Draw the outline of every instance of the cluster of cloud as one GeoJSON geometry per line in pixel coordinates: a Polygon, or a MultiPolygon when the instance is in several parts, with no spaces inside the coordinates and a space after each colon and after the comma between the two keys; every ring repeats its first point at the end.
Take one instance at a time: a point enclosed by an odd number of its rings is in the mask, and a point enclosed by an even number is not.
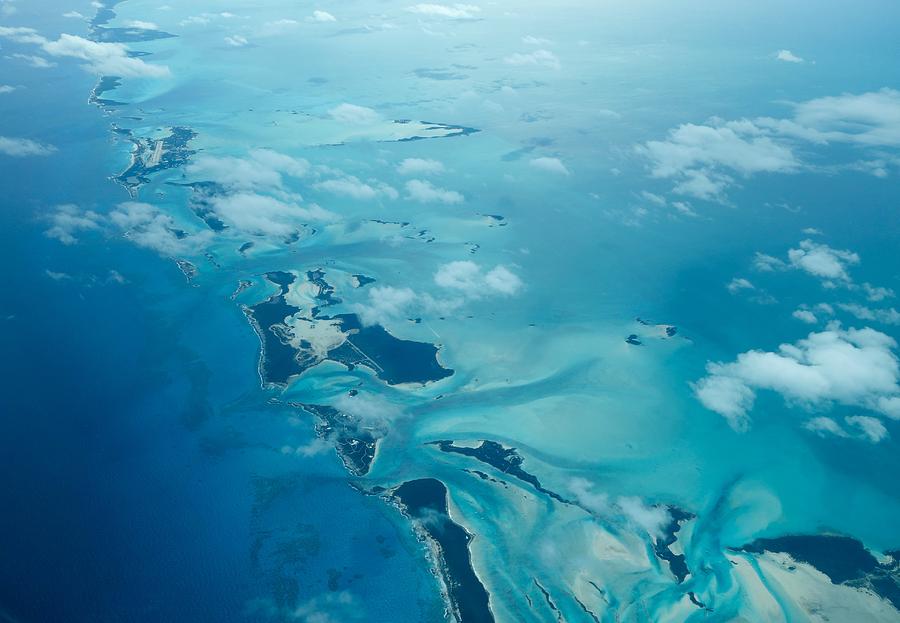
{"type": "Polygon", "coordinates": [[[376,111],[370,108],[345,102],[333,108],[328,111],[331,118],[341,123],[349,125],[370,125],[378,123],[382,120],[382,116],[376,111]]]}
{"type": "Polygon", "coordinates": [[[394,422],[406,416],[405,412],[396,405],[379,395],[359,393],[355,395],[343,394],[333,402],[333,407],[350,416],[354,421],[358,429],[367,431],[378,437],[385,436],[394,422]]]}
{"type": "Polygon", "coordinates": [[[786,49],[781,49],[775,53],[775,58],[780,61],[797,64],[805,63],[805,59],[798,56],[791,51],[786,49]]]}
{"type": "MultiPolygon", "coordinates": [[[[786,260],[762,253],[757,253],[753,264],[755,269],[762,272],[768,272],[793,269],[800,270],[820,279],[826,287],[833,288],[839,285],[848,285],[852,284],[849,268],[860,263],[860,256],[853,251],[833,248],[826,244],[807,239],[801,241],[796,248],[789,249],[786,260]]],[[[871,289],[871,284],[865,284],[871,289]]]]}
{"type": "Polygon", "coordinates": [[[570,492],[575,498],[579,505],[598,517],[608,520],[624,519],[633,527],[655,539],[663,538],[666,528],[673,520],[667,508],[656,505],[649,505],[639,498],[630,496],[621,496],[612,501],[606,493],[595,491],[593,484],[585,478],[574,478],[569,481],[568,486],[570,492]]]}
{"type": "MultiPolygon", "coordinates": [[[[826,244],[807,239],[800,242],[796,248],[789,249],[786,260],[762,253],[756,253],[753,264],[755,269],[762,272],[800,270],[818,279],[826,289],[835,290],[839,288],[846,292],[862,294],[869,303],[879,303],[894,297],[895,293],[892,289],[865,282],[858,284],[852,279],[850,268],[861,263],[860,255],[850,250],[833,248],[826,244]]],[[[835,316],[835,308],[859,320],[876,322],[887,325],[900,325],[900,312],[893,307],[873,307],[856,302],[840,302],[833,304],[821,303],[813,307],[802,305],[791,314],[794,318],[808,324],[817,324],[822,316],[831,317],[835,316]]],[[[745,290],[756,290],[755,286],[745,278],[736,278],[727,286],[730,292],[735,293],[745,290]]],[[[813,233],[814,229],[806,232],[813,233]]]]}
{"type": "Polygon", "coordinates": [[[409,12],[430,17],[448,18],[453,19],[464,20],[477,19],[481,10],[479,6],[468,4],[460,4],[460,3],[449,5],[430,3],[421,3],[406,8],[409,12]]]}
{"type": "Polygon", "coordinates": [[[431,159],[411,158],[406,158],[397,165],[396,169],[399,174],[404,176],[417,175],[437,175],[443,173],[445,169],[443,164],[439,161],[431,159]]]}
{"type": "Polygon", "coordinates": [[[561,69],[561,63],[558,57],[552,51],[544,49],[539,49],[531,52],[523,53],[515,53],[507,56],[503,59],[506,64],[514,66],[523,66],[542,67],[557,70],[561,69]]]}
{"type": "Polygon", "coordinates": [[[0,136],[0,154],[14,157],[47,156],[52,154],[57,151],[56,147],[34,141],[29,139],[0,136]]]}
{"type": "Polygon", "coordinates": [[[464,202],[464,197],[459,192],[438,187],[426,180],[415,179],[406,182],[405,186],[408,199],[423,203],[431,203],[458,204],[464,202]]]}
{"type": "Polygon", "coordinates": [[[46,236],[57,240],[66,245],[72,245],[79,242],[79,236],[88,232],[102,232],[122,234],[136,244],[153,250],[164,256],[176,256],[196,253],[210,241],[213,232],[205,231],[191,233],[179,227],[173,218],[156,207],[149,204],[137,202],[126,202],[118,205],[106,216],[90,210],[81,210],[75,205],[60,205],[48,218],[51,226],[44,232],[46,236]]]}
{"type": "Polygon", "coordinates": [[[823,147],[832,144],[843,144],[876,151],[871,159],[860,159],[842,166],[848,169],[866,171],[881,177],[886,176],[890,168],[900,166],[900,160],[894,155],[884,156],[884,150],[900,148],[900,91],[888,89],[873,92],[824,97],[793,105],[793,117],[782,119],[767,117],[729,121],[714,118],[701,125],[688,123],[671,130],[665,140],[649,141],[636,147],[637,153],[648,160],[652,177],[671,180],[674,184],[673,192],[705,200],[726,202],[725,191],[739,179],[745,179],[758,174],[788,174],[816,168],[802,161],[795,152],[798,145],[823,147]]]}
{"type": "Polygon", "coordinates": [[[77,236],[83,232],[100,230],[104,223],[104,218],[99,214],[93,211],[82,211],[76,205],[68,204],[57,207],[55,212],[50,217],[51,227],[44,232],[46,236],[58,240],[66,245],[72,245],[78,242],[77,236]]]}
{"type": "MultiPolygon", "coordinates": [[[[89,72],[100,75],[130,78],[160,78],[170,76],[169,67],[147,63],[140,58],[131,56],[127,47],[120,43],[92,41],[79,36],[64,33],[56,40],[50,40],[41,35],[34,28],[20,27],[0,27],[0,37],[7,38],[19,43],[38,45],[44,53],[50,56],[75,58],[86,62],[81,66],[89,72]]],[[[36,56],[18,55],[24,60],[37,67],[49,67],[53,65],[43,57],[36,56]]]]}
{"type": "Polygon", "coordinates": [[[725,417],[735,430],[746,431],[750,425],[750,414],[758,391],[767,390],[778,393],[790,404],[808,408],[826,409],[836,404],[866,409],[894,419],[900,419],[900,363],[894,351],[897,345],[893,338],[872,328],[844,329],[837,323],[832,323],[823,332],[813,333],[793,344],[783,344],[774,352],[755,350],[742,353],[731,363],[708,363],[706,376],[693,385],[694,393],[703,405],[725,417]]]}
{"type": "Polygon", "coordinates": [[[559,158],[553,157],[540,157],[529,160],[530,166],[539,170],[562,175],[570,175],[569,171],[563,162],[559,158]]]}
{"type": "Polygon", "coordinates": [[[376,286],[368,289],[368,301],[353,307],[365,325],[379,324],[384,325],[425,311],[445,316],[457,309],[467,301],[496,296],[514,296],[525,286],[520,278],[502,264],[486,270],[473,261],[455,261],[440,266],[434,276],[434,283],[450,297],[435,297],[429,294],[420,294],[407,287],[376,286]]]}
{"type": "Polygon", "coordinates": [[[327,222],[336,220],[337,216],[315,204],[301,205],[302,197],[288,189],[285,182],[286,178],[303,179],[310,175],[313,169],[308,161],[265,149],[251,150],[246,158],[201,156],[185,168],[185,173],[194,180],[215,183],[226,192],[217,192],[205,198],[206,203],[227,226],[243,234],[258,236],[288,236],[296,232],[304,225],[311,222],[327,222]]]}
{"type": "Polygon", "coordinates": [[[863,439],[872,443],[877,443],[888,437],[888,432],[882,421],[874,417],[857,415],[844,417],[844,421],[849,430],[833,418],[822,416],[812,418],[805,423],[804,428],[821,436],[834,436],[844,438],[854,438],[863,439]]]}

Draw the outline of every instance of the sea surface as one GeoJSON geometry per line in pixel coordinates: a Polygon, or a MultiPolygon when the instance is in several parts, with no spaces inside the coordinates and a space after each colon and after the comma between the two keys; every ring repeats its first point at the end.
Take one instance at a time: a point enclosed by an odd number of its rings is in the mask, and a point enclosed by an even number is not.
{"type": "Polygon", "coordinates": [[[57,0],[0,0],[0,258],[6,268],[0,302],[0,621],[300,621],[305,623],[478,621],[900,621],[900,419],[899,308],[900,9],[891,2],[692,2],[423,4],[366,0],[315,4],[283,0],[135,0],[61,3],[57,0]]]}

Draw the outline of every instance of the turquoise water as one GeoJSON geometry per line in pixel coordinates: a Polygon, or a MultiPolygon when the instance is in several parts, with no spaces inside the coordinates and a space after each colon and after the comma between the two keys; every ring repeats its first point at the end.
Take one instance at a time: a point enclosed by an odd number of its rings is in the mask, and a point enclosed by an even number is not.
{"type": "Polygon", "coordinates": [[[449,5],[359,2],[310,6],[281,1],[106,2],[107,32],[42,0],[7,11],[2,30],[0,136],[54,146],[29,156],[19,141],[1,151],[3,257],[11,267],[2,301],[4,479],[2,614],[10,620],[592,621],[720,621],[899,620],[892,554],[900,545],[896,442],[900,395],[896,355],[899,221],[896,214],[900,105],[895,6],[879,1],[823,9],[814,3],[634,3],[620,7],[580,3],[449,5]],[[841,535],[858,540],[879,562],[838,578],[795,548],[797,535],[841,535]],[[404,507],[392,490],[437,478],[447,488],[449,517],[404,507]],[[472,448],[487,440],[509,447],[522,472],[432,444],[441,439],[472,448]],[[283,313],[248,323],[248,311],[276,294],[275,271],[287,273],[283,313]],[[472,574],[452,575],[465,559],[489,596],[490,612],[468,610],[472,574]],[[123,105],[88,104],[98,78],[127,73],[104,97],[123,105]],[[440,548],[443,520],[458,550],[460,529],[469,533],[469,558],[440,548]],[[701,391],[723,379],[756,402],[701,391]],[[835,339],[841,351],[819,352],[802,339],[835,339]],[[60,34],[77,35],[78,52],[59,52],[60,34]],[[18,55],[40,55],[55,66],[38,69],[18,55]],[[878,344],[852,348],[856,328],[878,344]],[[754,351],[771,353],[758,369],[746,362],[754,351]],[[130,167],[138,172],[121,185],[111,178],[130,167]],[[98,50],[88,40],[123,40],[98,50]]]}

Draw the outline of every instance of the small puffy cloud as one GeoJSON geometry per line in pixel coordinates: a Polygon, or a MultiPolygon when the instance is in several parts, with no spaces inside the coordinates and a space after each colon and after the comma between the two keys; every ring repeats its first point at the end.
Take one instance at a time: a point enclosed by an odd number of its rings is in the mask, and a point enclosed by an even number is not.
{"type": "Polygon", "coordinates": [[[846,423],[850,426],[858,429],[862,436],[872,443],[878,443],[887,437],[888,433],[886,428],[882,422],[878,419],[870,416],[849,416],[845,418],[846,423]]]}
{"type": "Polygon", "coordinates": [[[846,428],[832,418],[823,416],[811,418],[804,425],[805,429],[822,437],[833,436],[843,438],[857,438],[873,443],[878,443],[888,436],[888,432],[882,421],[875,417],[858,415],[845,417],[846,428]]]}
{"type": "Polygon", "coordinates": [[[56,66],[56,63],[54,63],[41,56],[18,53],[15,53],[7,57],[20,60],[35,68],[42,69],[48,69],[56,66]]]}
{"type": "Polygon", "coordinates": [[[77,235],[83,232],[102,229],[103,217],[94,211],[81,211],[76,205],[63,205],[57,207],[55,212],[49,218],[51,225],[44,233],[48,237],[58,240],[66,245],[72,245],[78,242],[77,235]]]}
{"type": "Polygon", "coordinates": [[[761,272],[771,272],[779,270],[785,270],[788,266],[784,261],[776,257],[758,252],[755,254],[753,264],[754,269],[761,272]]]}
{"type": "Polygon", "coordinates": [[[522,42],[527,45],[546,46],[551,45],[552,41],[548,39],[530,35],[522,37],[522,42]]]}
{"type": "Polygon", "coordinates": [[[245,47],[250,43],[246,37],[239,35],[231,35],[224,38],[226,44],[232,47],[245,47]]]}
{"type": "Polygon", "coordinates": [[[126,21],[124,25],[129,28],[132,28],[146,30],[158,30],[158,25],[152,22],[137,20],[129,20],[131,21],[126,21]]]}
{"type": "Polygon", "coordinates": [[[804,59],[796,55],[791,51],[786,49],[782,49],[775,53],[775,58],[780,61],[798,64],[804,62],[804,59]]]}
{"type": "Polygon", "coordinates": [[[0,154],[15,157],[42,156],[48,156],[58,151],[54,146],[40,143],[29,139],[19,138],[13,138],[0,136],[0,154]]]}
{"type": "Polygon", "coordinates": [[[146,63],[140,58],[130,56],[128,48],[121,43],[99,42],[93,41],[77,36],[63,33],[57,41],[48,41],[42,44],[43,52],[56,57],[69,57],[86,61],[84,68],[90,72],[103,75],[130,78],[161,78],[171,75],[168,67],[146,63]]]}
{"type": "Polygon", "coordinates": [[[347,175],[342,177],[317,182],[314,186],[318,190],[341,196],[349,197],[360,200],[372,200],[384,195],[391,199],[396,199],[399,195],[395,188],[378,182],[364,182],[354,176],[347,175]]]}
{"type": "Polygon", "coordinates": [[[17,87],[9,85],[0,85],[0,94],[6,94],[11,93],[17,90],[17,87]]]}
{"type": "Polygon", "coordinates": [[[214,182],[230,189],[270,189],[281,190],[283,186],[283,176],[302,178],[308,174],[310,166],[306,160],[294,158],[268,149],[251,150],[247,158],[217,157],[206,155],[199,156],[185,168],[186,173],[197,180],[214,182]]]}
{"type": "Polygon", "coordinates": [[[9,39],[18,43],[42,44],[46,42],[46,38],[39,34],[34,28],[24,27],[10,27],[0,26],[0,37],[9,39]]]}
{"type": "Polygon", "coordinates": [[[847,433],[839,423],[830,417],[821,416],[809,419],[804,425],[804,429],[817,434],[823,437],[830,435],[841,437],[848,437],[847,433]]]}
{"type": "Polygon", "coordinates": [[[847,142],[867,146],[900,147],[900,91],[885,88],[879,91],[819,98],[796,105],[793,125],[783,126],[783,132],[797,134],[825,142],[847,142]]]}
{"type": "Polygon", "coordinates": [[[632,524],[645,531],[653,538],[658,539],[664,537],[664,528],[671,523],[672,519],[667,509],[661,506],[649,506],[638,497],[618,497],[616,503],[623,514],[632,524]]]}
{"type": "Polygon", "coordinates": [[[501,264],[486,272],[477,263],[470,261],[455,261],[443,265],[439,268],[434,277],[435,284],[443,288],[461,293],[470,298],[478,298],[489,294],[515,295],[523,286],[521,279],[501,264]]]}
{"type": "Polygon", "coordinates": [[[735,278],[727,284],[727,288],[730,293],[735,294],[745,290],[756,290],[755,286],[748,280],[745,278],[735,278]]]}
{"type": "Polygon", "coordinates": [[[341,395],[333,404],[335,408],[350,416],[356,421],[358,428],[383,436],[388,432],[392,423],[405,415],[402,409],[380,396],[360,393],[354,396],[346,394],[341,395]]]}
{"type": "Polygon", "coordinates": [[[862,287],[866,295],[868,301],[873,302],[879,302],[887,298],[892,298],[896,295],[893,290],[885,287],[877,287],[873,286],[869,283],[863,283],[862,287]]]}
{"type": "Polygon", "coordinates": [[[538,157],[529,161],[530,166],[543,171],[564,175],[570,175],[569,171],[560,159],[553,157],[538,157]]]}
{"type": "Polygon", "coordinates": [[[407,195],[409,199],[423,203],[432,203],[455,204],[462,203],[464,199],[463,195],[458,192],[437,187],[427,180],[417,180],[409,180],[405,185],[407,195]]]}
{"type": "Polygon", "coordinates": [[[515,66],[525,66],[544,67],[557,70],[561,68],[561,64],[559,58],[551,51],[544,49],[540,49],[529,53],[515,53],[504,58],[504,63],[515,66]]]}
{"type": "Polygon", "coordinates": [[[238,192],[211,197],[210,205],[216,214],[226,224],[242,232],[253,235],[287,236],[297,231],[300,226],[309,222],[334,220],[335,215],[315,205],[302,207],[292,202],[284,201],[269,196],[248,192],[238,192]]]}
{"type": "Polygon", "coordinates": [[[191,234],[180,229],[172,217],[162,212],[154,206],[145,203],[133,202],[120,203],[109,215],[109,221],[123,232],[126,237],[138,245],[155,251],[164,256],[173,256],[196,253],[210,240],[212,233],[208,231],[191,234]]]}
{"type": "Polygon", "coordinates": [[[799,170],[800,164],[789,146],[777,142],[770,137],[764,135],[754,123],[746,120],[726,123],[715,120],[713,125],[684,124],[670,131],[666,141],[649,141],[636,148],[638,153],[650,161],[651,174],[655,177],[672,179],[676,182],[675,191],[679,194],[684,194],[707,200],[717,199],[733,181],[733,175],[749,176],[760,173],[789,173],[799,170]]]}
{"type": "Polygon", "coordinates": [[[799,248],[788,250],[788,258],[791,265],[821,279],[834,280],[849,282],[850,278],[848,271],[848,266],[858,264],[860,259],[857,254],[848,250],[833,249],[827,245],[814,242],[810,240],[800,241],[799,248]]]}
{"type": "Polygon", "coordinates": [[[398,173],[402,175],[435,175],[444,172],[444,165],[439,161],[431,159],[413,158],[407,158],[398,164],[396,168],[398,173]]]}
{"type": "Polygon", "coordinates": [[[368,289],[368,302],[358,305],[354,308],[364,325],[385,325],[408,316],[410,308],[417,300],[417,296],[414,291],[408,288],[396,288],[388,286],[374,286],[368,289]]]}
{"type": "Polygon", "coordinates": [[[568,489],[580,506],[599,516],[605,516],[611,511],[611,505],[608,494],[594,491],[594,486],[590,481],[584,478],[577,477],[571,479],[568,484],[568,489]]]}
{"type": "Polygon", "coordinates": [[[407,8],[408,12],[433,17],[438,17],[456,19],[476,19],[481,10],[479,6],[468,4],[458,4],[449,5],[430,3],[420,3],[407,8]]]}
{"type": "Polygon", "coordinates": [[[312,22],[313,21],[323,23],[332,22],[336,22],[337,20],[334,15],[328,12],[320,10],[314,10],[310,18],[312,22]]]}
{"type": "Polygon", "coordinates": [[[58,272],[47,269],[45,271],[45,275],[52,280],[56,281],[71,280],[72,276],[66,273],[62,272],[58,272]]]}
{"type": "Polygon", "coordinates": [[[373,109],[348,103],[342,103],[328,111],[330,116],[338,122],[351,125],[369,125],[377,123],[381,120],[381,116],[373,109]]]}
{"type": "Polygon", "coordinates": [[[810,408],[829,408],[833,403],[864,408],[892,417],[900,417],[900,363],[894,351],[897,345],[894,338],[870,328],[845,330],[834,323],[825,331],[813,333],[793,344],[782,344],[776,352],[754,350],[742,353],[732,363],[708,363],[707,376],[693,385],[694,393],[704,406],[722,415],[737,430],[746,430],[750,424],[749,416],[757,391],[767,390],[779,393],[788,403],[810,408]]]}
{"type": "Polygon", "coordinates": [[[802,322],[809,324],[815,324],[819,321],[812,311],[805,309],[797,309],[792,313],[792,317],[802,322]]]}
{"type": "Polygon", "coordinates": [[[838,303],[837,307],[843,311],[850,314],[858,319],[868,321],[874,321],[890,325],[900,325],[900,313],[894,308],[871,308],[854,303],[838,303]]]}

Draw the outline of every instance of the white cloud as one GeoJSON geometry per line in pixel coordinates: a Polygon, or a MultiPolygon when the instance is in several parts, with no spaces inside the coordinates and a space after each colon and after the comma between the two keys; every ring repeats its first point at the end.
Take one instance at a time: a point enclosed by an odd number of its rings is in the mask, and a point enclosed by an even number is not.
{"type": "Polygon", "coordinates": [[[57,207],[55,212],[50,217],[51,227],[44,232],[46,236],[58,240],[67,246],[78,242],[76,235],[86,231],[100,230],[103,220],[100,214],[92,211],[80,211],[76,205],[63,205],[57,207]]]}
{"type": "Polygon", "coordinates": [[[380,196],[385,196],[391,199],[396,199],[400,194],[391,186],[374,181],[370,183],[364,182],[353,176],[347,176],[326,180],[313,184],[316,189],[341,196],[345,196],[360,200],[372,200],[380,196]]]}
{"type": "Polygon", "coordinates": [[[783,49],[775,53],[775,58],[778,60],[791,63],[803,63],[804,59],[796,55],[789,50],[783,49]]]}
{"type": "Polygon", "coordinates": [[[212,197],[209,203],[218,216],[227,224],[247,234],[258,235],[287,236],[297,231],[300,225],[314,221],[327,221],[336,219],[335,215],[315,205],[304,207],[268,196],[249,192],[239,192],[212,197]]]}
{"type": "Polygon", "coordinates": [[[29,139],[4,137],[0,135],[0,154],[16,157],[39,156],[47,156],[52,154],[58,150],[52,145],[42,144],[29,139]]]}
{"type": "Polygon", "coordinates": [[[708,375],[693,385],[696,396],[706,407],[725,416],[736,430],[746,430],[749,425],[749,413],[758,390],[769,390],[781,394],[788,403],[810,408],[829,408],[833,403],[864,408],[893,417],[900,417],[900,365],[893,351],[897,345],[893,338],[870,328],[844,330],[834,322],[825,331],[813,333],[793,344],[782,344],[776,352],[752,350],[741,354],[732,363],[708,363],[707,368],[708,375]]]}
{"type": "Polygon", "coordinates": [[[455,204],[464,202],[464,197],[458,192],[437,187],[427,180],[419,180],[417,179],[408,181],[405,186],[409,198],[422,203],[432,203],[455,204]]]}
{"type": "Polygon", "coordinates": [[[326,22],[333,22],[337,21],[334,15],[325,11],[319,10],[314,10],[311,16],[312,21],[325,23],[326,22]]]}
{"type": "Polygon", "coordinates": [[[356,421],[359,428],[382,436],[387,433],[392,423],[405,415],[401,409],[384,398],[376,395],[360,393],[354,396],[343,394],[332,405],[337,409],[353,417],[356,421]]]}
{"type": "Polygon", "coordinates": [[[169,67],[149,64],[138,58],[129,56],[129,49],[124,45],[119,43],[99,42],[92,41],[81,37],[64,33],[55,41],[47,41],[41,45],[46,54],[57,57],[70,57],[86,61],[85,69],[93,73],[105,75],[132,78],[158,78],[170,76],[169,67]]]}
{"type": "Polygon", "coordinates": [[[815,99],[796,105],[793,124],[781,127],[788,134],[795,134],[826,142],[848,142],[867,146],[900,147],[900,92],[891,88],[860,94],[846,94],[815,99]]]}
{"type": "Polygon", "coordinates": [[[837,307],[842,310],[861,320],[874,321],[890,325],[900,325],[900,313],[894,308],[871,308],[861,305],[853,303],[838,303],[837,307]]]}
{"type": "Polygon", "coordinates": [[[521,39],[523,43],[528,45],[547,46],[552,44],[551,40],[544,38],[530,35],[526,35],[521,39]]]}
{"type": "Polygon", "coordinates": [[[818,320],[814,313],[809,310],[803,309],[797,309],[792,313],[792,317],[805,323],[810,324],[816,324],[818,320]]]}
{"type": "Polygon", "coordinates": [[[372,325],[376,324],[385,325],[409,315],[411,306],[416,302],[418,298],[414,291],[409,288],[396,288],[388,286],[372,286],[368,292],[368,303],[357,305],[354,309],[359,316],[364,325],[372,325]]]}
{"type": "Polygon", "coordinates": [[[735,278],[730,282],[728,283],[727,288],[730,293],[735,294],[743,290],[756,290],[755,286],[748,280],[745,278],[735,278]]]}
{"type": "Polygon", "coordinates": [[[844,421],[851,431],[849,431],[836,421],[829,417],[821,416],[812,418],[803,425],[805,429],[822,437],[833,436],[844,438],[849,438],[853,437],[877,444],[888,436],[888,431],[880,419],[869,416],[857,416],[844,417],[844,421]]]}
{"type": "Polygon", "coordinates": [[[827,245],[814,242],[810,239],[799,242],[799,248],[788,250],[788,258],[791,265],[821,279],[834,280],[849,282],[850,278],[847,268],[851,265],[859,264],[860,259],[857,254],[848,250],[833,249],[827,245]]]}
{"type": "Polygon", "coordinates": [[[564,175],[570,175],[569,171],[560,159],[553,157],[540,157],[530,160],[529,165],[543,171],[564,175]]]}
{"type": "Polygon", "coordinates": [[[523,286],[521,279],[504,266],[499,265],[485,273],[479,265],[471,261],[455,261],[443,265],[439,268],[434,277],[435,284],[443,288],[459,292],[470,298],[478,298],[490,294],[515,295],[523,286]]]}
{"type": "Polygon", "coordinates": [[[577,477],[570,480],[568,486],[569,491],[573,494],[577,502],[584,508],[599,516],[605,516],[610,512],[611,506],[608,494],[601,492],[595,492],[593,485],[590,481],[584,478],[577,477]]]}
{"type": "Polygon", "coordinates": [[[833,143],[846,143],[865,148],[900,148],[900,91],[888,89],[878,91],[818,98],[793,105],[793,116],[788,118],[765,117],[727,121],[715,118],[702,125],[684,124],[670,131],[666,140],[646,142],[636,148],[638,153],[648,159],[652,176],[673,180],[674,192],[709,200],[724,201],[724,193],[735,181],[735,175],[745,178],[762,173],[793,173],[805,168],[809,170],[845,170],[866,172],[884,178],[897,159],[877,151],[870,157],[828,167],[807,167],[794,153],[799,142],[823,147],[833,143]]]}
{"type": "Polygon", "coordinates": [[[281,190],[283,186],[283,176],[302,178],[308,174],[310,166],[306,160],[294,158],[268,149],[251,150],[247,158],[219,157],[204,155],[199,156],[185,168],[186,173],[199,181],[211,181],[232,189],[272,189],[281,190]]]}
{"type": "Polygon", "coordinates": [[[467,4],[458,4],[448,5],[429,3],[421,3],[407,8],[408,12],[429,16],[459,19],[475,19],[481,10],[479,6],[467,4]]]}
{"type": "Polygon", "coordinates": [[[0,37],[6,38],[19,43],[42,44],[46,42],[46,38],[39,34],[35,29],[27,27],[8,27],[0,26],[0,37]]]}
{"type": "Polygon", "coordinates": [[[869,283],[863,283],[862,287],[866,294],[868,301],[873,302],[879,302],[887,298],[893,298],[895,295],[894,291],[888,288],[882,287],[877,287],[873,286],[869,283]]]}
{"type": "Polygon", "coordinates": [[[679,194],[684,194],[707,200],[719,198],[727,186],[732,183],[734,174],[746,177],[759,173],[789,173],[799,170],[800,164],[789,147],[763,135],[751,121],[721,123],[715,120],[713,125],[684,124],[670,131],[666,141],[649,141],[638,147],[637,151],[651,162],[651,172],[654,177],[674,179],[676,183],[675,191],[679,194]]]}
{"type": "Polygon", "coordinates": [[[17,87],[9,85],[0,85],[0,94],[6,94],[11,93],[17,90],[17,87]]]}
{"type": "Polygon", "coordinates": [[[645,531],[652,537],[657,539],[664,536],[664,529],[671,521],[671,517],[667,509],[661,506],[651,506],[644,503],[639,497],[619,497],[616,503],[623,514],[636,526],[645,531]]]}
{"type": "Polygon", "coordinates": [[[847,424],[858,429],[863,436],[872,443],[878,443],[888,436],[887,430],[883,423],[878,419],[870,416],[849,416],[845,418],[847,424]]]}
{"type": "Polygon", "coordinates": [[[56,63],[51,62],[43,57],[35,55],[30,55],[19,53],[14,53],[6,58],[9,58],[21,60],[35,68],[42,69],[46,69],[56,67],[56,63]]]}
{"type": "Polygon", "coordinates": [[[411,158],[407,158],[397,165],[397,172],[402,175],[435,175],[444,172],[444,167],[442,163],[436,160],[431,159],[411,158]]]}
{"type": "Polygon", "coordinates": [[[130,20],[125,22],[125,27],[147,30],[158,30],[158,25],[152,22],[137,20],[130,20]]]}
{"type": "Polygon", "coordinates": [[[381,116],[373,109],[348,103],[343,103],[329,110],[329,115],[335,120],[345,124],[356,125],[369,125],[377,123],[381,120],[381,116]]]}
{"type": "Polygon", "coordinates": [[[246,37],[239,35],[231,35],[224,38],[226,44],[232,47],[245,47],[250,43],[246,37]]]}
{"type": "Polygon", "coordinates": [[[504,63],[515,66],[530,66],[551,68],[557,70],[561,68],[561,64],[559,58],[551,51],[544,49],[540,49],[529,53],[514,53],[504,58],[504,63]]]}
{"type": "Polygon", "coordinates": [[[208,231],[191,234],[180,229],[172,217],[162,212],[157,208],[149,204],[136,202],[127,202],[120,205],[108,215],[110,222],[122,230],[126,237],[138,245],[151,249],[165,256],[173,256],[196,253],[211,239],[212,233],[208,231]]]}

